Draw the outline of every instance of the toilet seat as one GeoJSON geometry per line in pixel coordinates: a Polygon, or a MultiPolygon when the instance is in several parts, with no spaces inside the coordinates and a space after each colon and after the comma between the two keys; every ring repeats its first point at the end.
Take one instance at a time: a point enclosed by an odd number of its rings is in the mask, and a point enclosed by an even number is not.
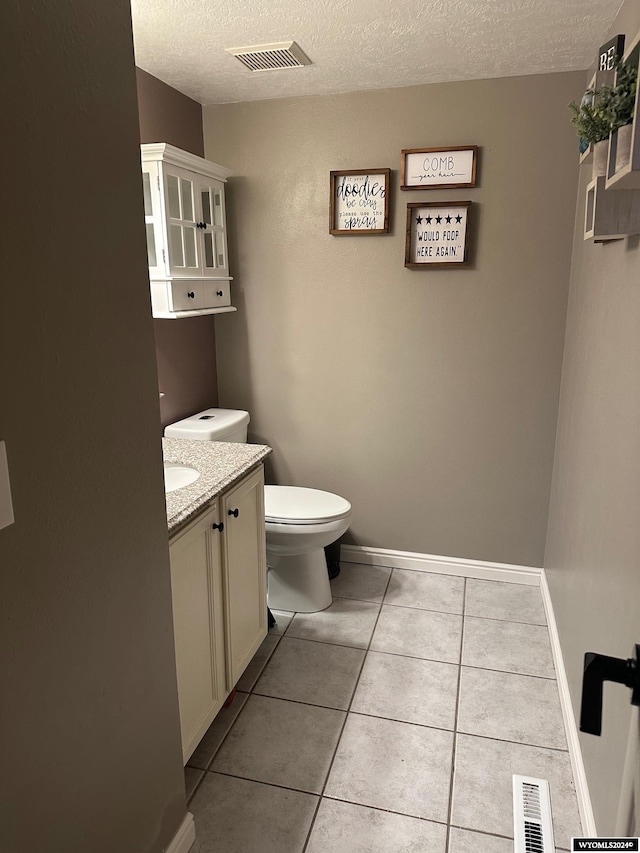
{"type": "Polygon", "coordinates": [[[265,504],[265,518],[267,522],[282,524],[301,525],[321,524],[345,518],[351,513],[351,504],[345,499],[337,495],[325,491],[301,487],[285,486],[265,486],[264,490],[265,504]]]}

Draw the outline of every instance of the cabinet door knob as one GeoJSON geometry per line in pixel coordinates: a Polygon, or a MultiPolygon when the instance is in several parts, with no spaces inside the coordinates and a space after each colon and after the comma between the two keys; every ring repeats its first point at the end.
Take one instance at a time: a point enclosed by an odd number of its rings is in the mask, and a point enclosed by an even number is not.
{"type": "Polygon", "coordinates": [[[233,509],[229,509],[228,511],[228,515],[237,518],[239,515],[239,510],[240,509],[237,508],[233,509]]]}
{"type": "Polygon", "coordinates": [[[219,290],[215,292],[218,297],[222,297],[223,296],[223,292],[222,290],[219,290]]]}
{"type": "Polygon", "coordinates": [[[224,529],[224,524],[225,523],[221,522],[219,524],[215,523],[212,524],[212,529],[215,530],[219,530],[221,533],[224,529]]]}
{"type": "Polygon", "coordinates": [[[189,291],[191,292],[187,292],[187,297],[193,299],[195,298],[195,292],[193,291],[189,291]]]}
{"type": "Polygon", "coordinates": [[[207,223],[205,222],[198,222],[197,224],[196,222],[196,227],[200,229],[206,230],[207,228],[207,223]]]}

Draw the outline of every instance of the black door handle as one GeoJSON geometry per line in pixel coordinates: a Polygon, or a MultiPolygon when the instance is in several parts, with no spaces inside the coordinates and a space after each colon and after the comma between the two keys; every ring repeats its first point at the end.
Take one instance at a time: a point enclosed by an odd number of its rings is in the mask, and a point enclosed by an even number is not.
{"type": "Polygon", "coordinates": [[[585,654],[581,706],[580,731],[600,736],[602,727],[603,683],[607,681],[623,684],[632,689],[631,704],[640,706],[640,670],[638,664],[638,659],[640,655],[640,645],[636,644],[634,648],[634,657],[625,660],[590,652],[585,654]]]}
{"type": "Polygon", "coordinates": [[[224,529],[224,524],[225,523],[221,522],[219,524],[213,523],[212,525],[212,529],[215,530],[219,530],[221,533],[224,529]]]}
{"type": "Polygon", "coordinates": [[[239,510],[240,509],[237,508],[233,509],[229,509],[228,511],[228,515],[237,518],[239,515],[239,510]]]}

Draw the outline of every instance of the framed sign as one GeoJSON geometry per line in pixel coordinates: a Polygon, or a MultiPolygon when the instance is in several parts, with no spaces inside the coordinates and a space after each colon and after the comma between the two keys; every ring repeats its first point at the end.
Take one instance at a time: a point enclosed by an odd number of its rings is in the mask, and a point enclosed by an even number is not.
{"type": "Polygon", "coordinates": [[[622,58],[624,52],[625,34],[619,34],[601,46],[598,53],[598,64],[597,71],[602,72],[609,72],[614,71],[618,60],[622,58]]]}
{"type": "Polygon", "coordinates": [[[407,223],[405,253],[405,267],[416,269],[427,267],[459,267],[468,265],[468,230],[471,201],[457,201],[455,202],[416,202],[407,204],[407,223]]]}
{"type": "Polygon", "coordinates": [[[401,151],[401,190],[412,190],[438,188],[442,189],[462,187],[463,188],[476,187],[476,166],[478,146],[413,149],[406,149],[401,151]]]}
{"type": "Polygon", "coordinates": [[[386,168],[365,170],[343,170],[330,172],[330,235],[340,235],[389,234],[389,197],[390,169],[386,168]]]}

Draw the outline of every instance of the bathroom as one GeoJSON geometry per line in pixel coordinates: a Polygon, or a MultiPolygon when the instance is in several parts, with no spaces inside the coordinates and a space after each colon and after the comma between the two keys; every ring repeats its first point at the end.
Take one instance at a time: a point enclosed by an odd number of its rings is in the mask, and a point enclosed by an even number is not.
{"type": "MultiPolygon", "coordinates": [[[[184,814],[179,748],[159,748],[177,723],[170,675],[163,666],[172,653],[164,504],[158,460],[158,387],[162,425],[211,405],[250,410],[250,440],[273,447],[266,474],[274,482],[313,486],[347,496],[354,510],[347,545],[535,567],[547,572],[574,704],[578,701],[585,650],[626,657],[637,640],[637,442],[639,404],[636,386],[638,245],[634,240],[595,246],[574,235],[586,178],[578,169],[567,104],[584,91],[587,70],[314,96],[198,106],[141,72],[136,95],[122,2],[94,14],[105,41],[95,56],[62,63],[49,33],[61,23],[44,7],[28,24],[33,47],[15,55],[16,88],[10,110],[18,210],[10,223],[17,250],[7,259],[21,287],[7,288],[2,337],[4,365],[19,363],[20,382],[4,377],[0,424],[9,462],[16,524],[0,531],[0,553],[12,616],[8,645],[19,656],[5,680],[11,700],[8,753],[16,770],[12,827],[15,850],[79,849],[83,832],[94,849],[160,850],[167,846],[184,814]],[[227,200],[235,314],[178,321],[148,321],[145,258],[128,234],[139,219],[139,186],[133,183],[140,125],[142,141],[166,141],[232,168],[227,200]],[[433,144],[479,145],[478,187],[440,195],[474,202],[472,266],[453,271],[406,270],[403,263],[406,193],[399,190],[400,150],[433,144]],[[328,232],[328,171],[376,166],[392,168],[391,234],[365,238],[333,237],[328,232]],[[65,231],[71,221],[78,231],[72,265],[65,231]],[[47,221],[36,242],[19,223],[47,221]],[[110,192],[123,168],[130,177],[116,195],[110,192]],[[107,82],[113,98],[90,100],[107,82]],[[70,189],[65,165],[73,162],[75,187],[70,189]],[[37,155],[24,141],[41,137],[37,155]]],[[[629,728],[628,696],[614,688],[607,698],[604,737],[580,738],[598,823],[610,826],[629,728]]],[[[639,30],[638,10],[628,1],[617,19],[602,5],[601,37],[639,30]]]]}

